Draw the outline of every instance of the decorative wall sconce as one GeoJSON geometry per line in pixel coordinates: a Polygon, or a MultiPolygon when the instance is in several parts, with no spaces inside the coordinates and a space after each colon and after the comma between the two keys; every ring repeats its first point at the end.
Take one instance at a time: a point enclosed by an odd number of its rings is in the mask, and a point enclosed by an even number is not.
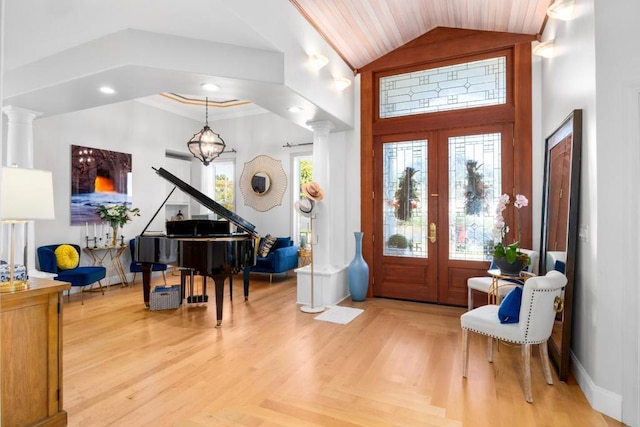
{"type": "Polygon", "coordinates": [[[568,20],[572,19],[573,15],[574,0],[556,0],[553,4],[548,7],[547,11],[547,15],[552,18],[563,20],[568,20]]]}
{"type": "Polygon", "coordinates": [[[208,98],[205,98],[205,107],[206,109],[205,124],[204,128],[190,139],[187,144],[189,151],[206,166],[209,164],[223,152],[226,146],[220,135],[212,131],[208,124],[208,98]]]}
{"type": "Polygon", "coordinates": [[[533,47],[532,52],[535,55],[547,58],[550,58],[554,56],[555,46],[554,39],[542,42],[533,47]]]}
{"type": "Polygon", "coordinates": [[[343,77],[335,77],[334,80],[334,84],[336,88],[340,91],[344,90],[351,85],[351,80],[348,79],[343,77]]]}
{"type": "Polygon", "coordinates": [[[322,68],[328,64],[329,60],[327,57],[320,54],[314,54],[309,56],[309,62],[312,67],[317,70],[321,69],[322,68]]]}

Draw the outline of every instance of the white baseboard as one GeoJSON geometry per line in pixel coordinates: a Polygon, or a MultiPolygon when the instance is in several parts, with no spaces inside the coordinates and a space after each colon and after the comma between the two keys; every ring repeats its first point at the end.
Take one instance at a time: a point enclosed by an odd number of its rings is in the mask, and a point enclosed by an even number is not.
{"type": "Polygon", "coordinates": [[[590,377],[573,352],[571,352],[571,357],[573,365],[573,373],[584,394],[592,408],[618,421],[622,421],[622,396],[605,389],[596,385],[590,377]]]}

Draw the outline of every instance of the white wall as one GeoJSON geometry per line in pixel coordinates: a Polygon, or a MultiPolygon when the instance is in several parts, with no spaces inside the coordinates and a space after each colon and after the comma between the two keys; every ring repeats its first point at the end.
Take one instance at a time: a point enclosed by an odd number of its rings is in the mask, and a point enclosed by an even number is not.
{"type": "MultiPolygon", "coordinates": [[[[166,193],[166,181],[153,172],[152,167],[163,167],[165,163],[165,149],[185,152],[186,142],[201,124],[189,119],[179,117],[137,102],[130,101],[67,114],[37,119],[34,123],[34,167],[53,171],[56,216],[54,221],[36,221],[36,246],[64,242],[85,245],[84,237],[85,233],[84,226],[70,226],[71,164],[71,145],[87,146],[132,154],[133,188],[133,206],[141,209],[141,216],[135,218],[123,228],[126,239],[137,236],[164,200],[166,193]]],[[[160,214],[150,229],[164,229],[164,215],[160,214]]],[[[88,263],[88,259],[83,253],[82,264],[88,263]]]]}
{"type": "Polygon", "coordinates": [[[575,0],[574,20],[566,22],[550,19],[543,35],[543,40],[555,38],[556,56],[542,62],[542,134],[547,137],[572,109],[583,108],[583,140],[580,203],[580,227],[587,230],[587,238],[578,242],[572,345],[574,369],[578,381],[593,408],[632,425],[638,425],[637,403],[638,353],[637,281],[626,266],[637,265],[638,242],[637,209],[638,156],[637,141],[629,140],[629,130],[637,126],[637,115],[634,119],[627,114],[630,92],[640,90],[640,57],[634,53],[640,34],[635,18],[640,15],[640,4],[634,1],[600,2],[593,0],[575,0]],[[628,337],[636,337],[630,343],[628,337]]]}
{"type": "Polygon", "coordinates": [[[222,136],[229,150],[236,148],[235,160],[236,174],[236,213],[256,226],[256,231],[262,235],[270,234],[276,236],[291,236],[291,223],[293,211],[290,188],[292,182],[291,177],[291,153],[301,150],[297,148],[289,148],[281,147],[287,143],[296,144],[312,142],[313,138],[311,131],[290,122],[272,113],[267,113],[240,118],[216,121],[210,124],[213,129],[222,136]],[[267,155],[281,162],[287,176],[287,188],[281,204],[265,212],[260,212],[245,204],[239,185],[245,163],[250,161],[258,155],[267,155]]]}

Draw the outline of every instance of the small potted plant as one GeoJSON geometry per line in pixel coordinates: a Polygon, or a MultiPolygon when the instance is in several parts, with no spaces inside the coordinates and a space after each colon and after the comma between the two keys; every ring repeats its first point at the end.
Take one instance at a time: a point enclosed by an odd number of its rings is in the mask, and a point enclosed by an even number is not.
{"type": "Polygon", "coordinates": [[[408,248],[409,246],[409,242],[407,238],[403,235],[399,234],[395,234],[391,236],[390,236],[387,241],[387,246],[391,248],[404,249],[408,248]]]}
{"type": "Polygon", "coordinates": [[[492,253],[494,262],[500,269],[502,274],[519,274],[525,266],[529,265],[531,261],[528,255],[519,251],[521,235],[520,216],[520,209],[528,205],[528,199],[523,195],[517,194],[512,204],[516,209],[517,217],[517,226],[518,240],[510,244],[505,244],[506,236],[510,230],[505,221],[503,214],[510,202],[510,196],[504,193],[500,198],[496,211],[496,218],[495,231],[499,242],[495,245],[492,253]]]}

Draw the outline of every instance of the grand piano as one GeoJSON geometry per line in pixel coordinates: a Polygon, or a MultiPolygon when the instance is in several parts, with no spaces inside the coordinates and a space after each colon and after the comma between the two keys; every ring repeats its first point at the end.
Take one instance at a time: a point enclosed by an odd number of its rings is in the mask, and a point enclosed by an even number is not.
{"type": "MultiPolygon", "coordinates": [[[[136,239],[134,258],[142,267],[144,304],[148,307],[152,264],[156,263],[174,265],[194,270],[196,274],[212,277],[215,284],[215,291],[217,326],[221,325],[222,319],[224,282],[226,278],[246,267],[255,265],[256,259],[255,241],[258,236],[255,230],[255,226],[216,202],[163,168],[153,168],[157,174],[173,184],[174,188],[155,214],[136,239]],[[166,221],[166,234],[154,232],[147,233],[147,229],[164,205],[176,187],[183,191],[204,206],[220,216],[225,220],[192,220],[166,221]],[[232,232],[232,224],[237,229],[232,232]]],[[[245,289],[245,300],[248,295],[248,289],[245,289]]]]}

